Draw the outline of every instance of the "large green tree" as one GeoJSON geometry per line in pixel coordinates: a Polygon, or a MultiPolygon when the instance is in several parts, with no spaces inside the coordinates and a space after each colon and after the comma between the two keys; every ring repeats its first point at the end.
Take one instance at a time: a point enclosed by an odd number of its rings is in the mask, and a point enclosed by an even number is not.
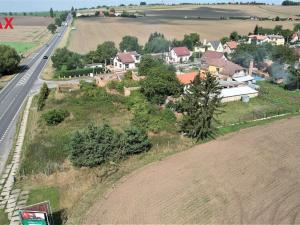
{"type": "Polygon", "coordinates": [[[54,34],[57,28],[57,26],[56,25],[52,23],[53,24],[49,24],[47,28],[52,34],[54,34]]]}
{"type": "Polygon", "coordinates": [[[250,63],[251,60],[254,60],[256,62],[261,62],[268,56],[269,56],[272,50],[272,45],[270,44],[258,45],[260,46],[253,44],[240,44],[242,45],[238,45],[237,49],[231,54],[231,59],[236,63],[244,67],[248,67],[250,63]]]}
{"type": "Polygon", "coordinates": [[[152,68],[160,65],[163,64],[163,60],[157,59],[153,57],[150,55],[144,55],[141,59],[138,69],[138,74],[141,76],[146,76],[150,73],[149,72],[151,69],[152,68]]]}
{"type": "Polygon", "coordinates": [[[144,51],[146,53],[161,53],[169,51],[170,43],[168,40],[166,40],[163,34],[155,32],[156,33],[151,33],[147,43],[145,44],[144,51]]]}
{"type": "Polygon", "coordinates": [[[209,73],[206,74],[206,79],[201,79],[200,76],[196,76],[196,77],[189,87],[185,92],[182,99],[184,107],[184,111],[183,118],[181,124],[181,131],[188,136],[197,140],[197,141],[202,140],[213,137],[215,133],[215,129],[214,124],[217,120],[216,116],[220,112],[221,100],[220,96],[221,88],[215,76],[214,76],[209,73]]]}
{"type": "Polygon", "coordinates": [[[17,69],[21,59],[20,57],[14,48],[4,45],[0,45],[0,78],[1,76],[1,75],[14,73],[17,69]]]}
{"type": "Polygon", "coordinates": [[[54,54],[51,58],[53,63],[53,67],[59,70],[63,69],[67,70],[71,70],[84,67],[83,66],[82,57],[78,54],[71,51],[66,48],[59,48],[61,49],[57,49],[54,54]]]}
{"type": "Polygon", "coordinates": [[[109,64],[112,58],[116,55],[118,51],[116,47],[115,46],[114,42],[108,41],[105,42],[99,45],[95,51],[90,51],[86,56],[85,54],[85,59],[84,57],[86,63],[102,63],[109,64]]]}
{"type": "Polygon", "coordinates": [[[183,38],[182,44],[188,48],[189,50],[193,50],[194,46],[199,43],[200,39],[200,38],[199,34],[195,33],[190,33],[189,35],[185,34],[187,35],[184,35],[184,40],[183,38]]]}
{"type": "Polygon", "coordinates": [[[147,78],[141,82],[141,91],[146,97],[150,102],[157,104],[163,104],[168,96],[176,96],[180,94],[182,90],[182,87],[177,78],[173,67],[161,63],[149,69],[146,74],[147,78]]]}
{"type": "Polygon", "coordinates": [[[133,36],[124,36],[122,39],[122,40],[119,45],[120,50],[123,51],[135,51],[140,52],[142,48],[139,44],[138,42],[138,38],[133,36]]]}
{"type": "Polygon", "coordinates": [[[109,63],[112,58],[116,55],[118,51],[116,47],[115,48],[115,43],[111,41],[106,41],[97,47],[96,53],[97,57],[99,57],[100,60],[99,61],[105,62],[105,64],[109,63]]]}
{"type": "Polygon", "coordinates": [[[54,17],[54,13],[52,8],[50,8],[50,17],[54,18],[52,17],[54,17]]]}
{"type": "Polygon", "coordinates": [[[240,35],[235,31],[233,31],[230,35],[230,40],[237,41],[240,39],[240,35]]]}
{"type": "Polygon", "coordinates": [[[299,91],[300,87],[300,68],[298,67],[291,66],[291,67],[286,86],[287,89],[293,90],[298,89],[299,91]]]}
{"type": "Polygon", "coordinates": [[[286,46],[282,45],[278,46],[273,46],[272,49],[271,54],[271,58],[272,60],[277,62],[280,63],[294,64],[296,62],[297,58],[293,50],[293,49],[290,48],[286,46]]]}

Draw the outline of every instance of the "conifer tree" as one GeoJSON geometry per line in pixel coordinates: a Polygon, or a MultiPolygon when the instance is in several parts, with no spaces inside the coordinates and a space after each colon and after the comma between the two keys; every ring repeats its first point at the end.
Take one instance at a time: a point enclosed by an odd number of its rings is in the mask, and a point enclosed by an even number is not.
{"type": "Polygon", "coordinates": [[[221,88],[218,82],[214,76],[207,72],[205,79],[201,79],[200,76],[196,76],[196,77],[189,87],[185,92],[183,96],[184,114],[183,119],[181,123],[181,131],[185,133],[188,137],[194,138],[198,141],[213,137],[215,132],[214,122],[217,122],[216,116],[221,112],[220,108],[221,104],[221,96],[220,98],[221,88]]]}

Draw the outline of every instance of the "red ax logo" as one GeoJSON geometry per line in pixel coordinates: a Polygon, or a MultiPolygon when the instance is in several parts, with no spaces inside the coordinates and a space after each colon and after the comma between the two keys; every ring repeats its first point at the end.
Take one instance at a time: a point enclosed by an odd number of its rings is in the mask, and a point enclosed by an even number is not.
{"type": "Polygon", "coordinates": [[[2,24],[0,20],[0,29],[9,29],[7,28],[11,29],[14,29],[12,25],[13,18],[11,17],[4,17],[5,23],[6,24],[2,24]]]}

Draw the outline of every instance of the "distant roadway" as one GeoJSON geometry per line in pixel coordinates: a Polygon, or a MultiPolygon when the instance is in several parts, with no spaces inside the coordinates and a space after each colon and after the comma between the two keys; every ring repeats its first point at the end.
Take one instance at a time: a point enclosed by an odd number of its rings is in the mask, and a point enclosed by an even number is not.
{"type": "MultiPolygon", "coordinates": [[[[51,40],[36,52],[26,59],[22,65],[25,69],[16,75],[0,92],[0,174],[1,174],[8,156],[11,149],[14,135],[16,128],[16,118],[18,118],[19,113],[27,97],[31,92],[34,85],[43,69],[47,63],[56,46],[59,42],[63,36],[68,26],[62,26],[54,35],[51,40]],[[48,59],[44,59],[43,56],[48,56],[48,59]]],[[[67,21],[69,26],[72,18],[69,14],[67,21]]]]}

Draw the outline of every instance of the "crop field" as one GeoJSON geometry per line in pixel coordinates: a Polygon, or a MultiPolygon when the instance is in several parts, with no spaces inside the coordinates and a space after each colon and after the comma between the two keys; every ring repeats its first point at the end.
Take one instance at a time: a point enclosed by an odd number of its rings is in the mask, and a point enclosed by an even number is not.
{"type": "Polygon", "coordinates": [[[16,49],[18,53],[22,53],[26,52],[36,46],[35,45],[35,44],[31,42],[0,42],[0,45],[7,45],[16,49]]]}
{"type": "Polygon", "coordinates": [[[292,28],[294,23],[295,22],[282,21],[284,22],[264,21],[238,20],[194,20],[172,19],[161,19],[153,17],[146,17],[135,19],[121,18],[87,18],[77,19],[75,23],[76,30],[73,30],[70,37],[69,49],[81,53],[86,53],[91,50],[95,49],[97,45],[105,41],[114,41],[118,47],[118,45],[124,35],[132,35],[138,37],[140,44],[145,44],[150,34],[157,31],[163,33],[168,39],[172,40],[173,38],[182,39],[185,33],[186,34],[194,32],[199,33],[202,40],[205,39],[212,40],[219,39],[224,36],[228,36],[233,31],[237,31],[241,34],[246,35],[254,30],[255,24],[268,28],[272,28],[276,25],[283,25],[284,28],[292,28]]]}
{"type": "Polygon", "coordinates": [[[50,36],[50,32],[47,30],[47,26],[51,23],[52,19],[47,17],[20,16],[15,16],[13,23],[14,29],[0,32],[0,44],[6,44],[16,48],[17,51],[21,53],[27,52],[29,50],[40,44],[45,42],[50,36]]]}
{"type": "Polygon", "coordinates": [[[294,117],[263,126],[246,129],[239,132],[227,135],[205,144],[196,146],[189,150],[175,155],[159,162],[155,163],[136,171],[123,179],[100,200],[91,207],[82,224],[182,224],[186,223],[201,224],[300,224],[299,209],[300,190],[298,182],[300,178],[300,154],[298,150],[300,145],[300,117],[294,117]]]}
{"type": "MultiPolygon", "coordinates": [[[[146,8],[140,11],[145,12],[147,16],[181,17],[194,17],[211,18],[230,17],[247,17],[252,16],[263,17],[267,17],[272,18],[278,16],[282,17],[293,16],[299,14],[300,7],[292,7],[270,6],[253,6],[231,5],[205,5],[199,6],[195,5],[187,6],[178,6],[167,8],[156,9],[146,8]]],[[[139,11],[138,8],[135,10],[139,11]]]]}

